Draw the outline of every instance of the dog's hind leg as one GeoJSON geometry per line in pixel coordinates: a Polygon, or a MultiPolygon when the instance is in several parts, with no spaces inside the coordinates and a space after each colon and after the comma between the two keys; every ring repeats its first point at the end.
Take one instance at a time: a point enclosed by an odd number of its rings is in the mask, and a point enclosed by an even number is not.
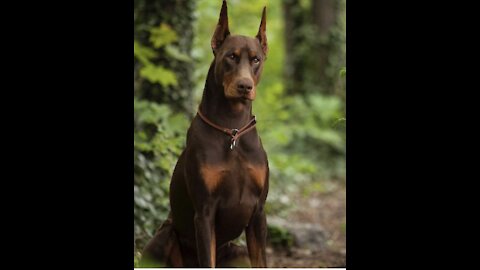
{"type": "Polygon", "coordinates": [[[232,267],[241,268],[250,268],[251,266],[249,257],[247,249],[245,246],[240,246],[230,242],[218,249],[217,260],[217,267],[222,268],[234,268],[232,267]]]}
{"type": "Polygon", "coordinates": [[[140,261],[140,267],[183,267],[183,262],[178,239],[176,234],[172,226],[172,221],[169,215],[169,217],[162,225],[157,231],[153,238],[149,242],[145,247],[143,251],[142,258],[140,261]]]}

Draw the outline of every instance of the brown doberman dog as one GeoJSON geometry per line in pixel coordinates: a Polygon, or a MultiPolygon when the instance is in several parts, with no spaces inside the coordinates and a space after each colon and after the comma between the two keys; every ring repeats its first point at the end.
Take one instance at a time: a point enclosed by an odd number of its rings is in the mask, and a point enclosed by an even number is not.
{"type": "Polygon", "coordinates": [[[170,193],[171,212],[169,218],[157,232],[153,239],[145,246],[141,265],[148,266],[191,267],[267,267],[266,256],[266,219],[264,207],[268,191],[268,181],[269,173],[267,157],[255,127],[256,120],[252,113],[252,103],[256,96],[256,92],[268,50],[266,34],[266,7],[264,7],[258,33],[255,38],[230,34],[228,25],[227,6],[224,0],[219,19],[211,44],[215,58],[210,67],[201,103],[188,131],[186,146],[177,163],[171,180],[170,193]],[[244,230],[246,234],[247,248],[236,245],[230,242],[239,237],[244,230]]]}

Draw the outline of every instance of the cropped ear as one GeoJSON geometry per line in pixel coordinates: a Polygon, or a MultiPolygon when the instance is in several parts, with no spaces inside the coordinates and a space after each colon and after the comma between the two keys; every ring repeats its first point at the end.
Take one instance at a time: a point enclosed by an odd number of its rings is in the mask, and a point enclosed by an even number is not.
{"type": "Polygon", "coordinates": [[[260,43],[265,56],[266,57],[268,52],[268,48],[266,32],[266,5],[263,10],[261,22],[258,33],[256,37],[259,41],[260,43]]]}
{"type": "Polygon", "coordinates": [[[223,0],[223,2],[222,6],[218,23],[215,31],[211,41],[211,45],[214,55],[216,51],[221,45],[222,45],[228,35],[230,35],[228,24],[227,4],[225,0],[223,0]]]}

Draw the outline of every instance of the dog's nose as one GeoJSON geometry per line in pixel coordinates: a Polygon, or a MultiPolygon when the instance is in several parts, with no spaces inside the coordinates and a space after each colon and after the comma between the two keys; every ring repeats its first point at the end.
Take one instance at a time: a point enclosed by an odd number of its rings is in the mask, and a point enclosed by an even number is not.
{"type": "Polygon", "coordinates": [[[253,88],[253,83],[251,80],[247,79],[242,79],[237,82],[237,90],[242,94],[250,92],[253,88]]]}

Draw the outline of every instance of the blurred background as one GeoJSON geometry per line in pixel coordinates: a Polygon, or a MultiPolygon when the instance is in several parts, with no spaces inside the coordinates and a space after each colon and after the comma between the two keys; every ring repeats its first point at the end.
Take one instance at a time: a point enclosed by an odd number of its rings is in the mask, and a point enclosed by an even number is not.
{"type": "MultiPolygon", "coordinates": [[[[345,158],[346,154],[345,131],[345,51],[345,0],[228,0],[229,27],[232,34],[255,36],[258,30],[263,6],[267,5],[267,31],[269,52],[253,109],[258,120],[257,127],[269,159],[270,169],[270,189],[266,204],[268,227],[268,267],[345,267],[346,226],[345,207],[345,158]]],[[[176,161],[185,144],[186,132],[199,104],[209,66],[213,58],[210,41],[217,23],[222,0],[134,0],[134,226],[134,259],[137,264],[142,248],[166,218],[169,211],[169,183],[176,161]]],[[[237,242],[245,243],[243,235],[237,242]]]]}

